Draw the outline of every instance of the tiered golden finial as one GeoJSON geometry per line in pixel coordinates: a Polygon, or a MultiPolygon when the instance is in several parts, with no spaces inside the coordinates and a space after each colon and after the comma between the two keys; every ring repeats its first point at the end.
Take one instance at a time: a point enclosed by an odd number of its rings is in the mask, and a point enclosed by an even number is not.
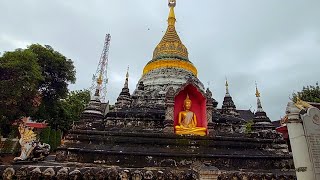
{"type": "Polygon", "coordinates": [[[260,98],[260,93],[257,86],[257,83],[255,83],[256,87],[256,93],[255,94],[257,98],[257,112],[264,112],[264,110],[263,110],[260,98]]]}
{"type": "Polygon", "coordinates": [[[171,26],[175,26],[176,19],[175,18],[174,8],[176,5],[176,0],[169,0],[168,5],[170,8],[170,10],[168,20],[168,25],[171,26]]]}
{"type": "Polygon", "coordinates": [[[197,77],[197,70],[192,63],[188,60],[188,51],[181,41],[176,31],[175,26],[176,19],[175,16],[174,9],[176,5],[176,0],[169,0],[168,3],[170,9],[168,19],[168,26],[166,31],[163,37],[160,42],[156,47],[153,53],[153,57],[151,61],[146,65],[143,71],[143,75],[155,69],[162,68],[179,68],[184,69],[193,73],[197,77]]]}
{"type": "Polygon", "coordinates": [[[260,93],[257,87],[257,83],[255,83],[256,87],[256,94],[255,92],[256,97],[260,97],[260,93]]]}

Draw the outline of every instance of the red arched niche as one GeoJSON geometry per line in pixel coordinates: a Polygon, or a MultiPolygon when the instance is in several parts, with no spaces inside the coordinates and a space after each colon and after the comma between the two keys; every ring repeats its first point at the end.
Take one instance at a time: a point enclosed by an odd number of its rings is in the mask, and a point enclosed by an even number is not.
{"type": "Polygon", "coordinates": [[[188,94],[191,101],[192,101],[191,110],[192,111],[196,114],[197,120],[197,127],[206,127],[207,129],[206,110],[206,99],[199,91],[196,87],[191,84],[189,84],[175,96],[174,101],[174,125],[175,127],[178,123],[178,113],[184,110],[184,101],[186,98],[187,94],[188,94]]]}

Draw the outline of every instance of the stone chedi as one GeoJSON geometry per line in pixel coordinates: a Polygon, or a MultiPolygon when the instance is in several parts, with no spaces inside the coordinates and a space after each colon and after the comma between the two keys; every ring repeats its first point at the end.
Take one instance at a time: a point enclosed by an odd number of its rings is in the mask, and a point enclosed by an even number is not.
{"type": "MultiPolygon", "coordinates": [[[[163,37],[160,42],[156,47],[153,53],[152,61],[151,59],[143,69],[143,74],[141,78],[138,83],[138,85],[143,84],[144,88],[144,95],[145,99],[141,103],[141,99],[134,100],[133,105],[135,106],[144,105],[150,107],[154,106],[157,108],[164,108],[165,102],[165,95],[169,88],[171,87],[175,90],[179,89],[188,79],[192,79],[194,84],[195,84],[200,88],[198,89],[204,90],[204,86],[197,77],[197,70],[196,68],[189,59],[187,49],[180,39],[176,31],[175,26],[176,20],[174,10],[176,3],[174,2],[169,2],[169,6],[170,10],[168,18],[168,26],[166,31],[163,37]]],[[[135,99],[142,95],[139,92],[139,88],[133,92],[132,97],[135,99]]]]}
{"type": "Polygon", "coordinates": [[[229,92],[229,85],[227,80],[226,79],[225,85],[226,89],[226,93],[224,98],[221,111],[223,115],[224,114],[238,116],[239,116],[239,114],[236,109],[236,107],[229,92]]]}
{"type": "MultiPolygon", "coordinates": [[[[188,51],[180,39],[175,29],[176,19],[174,9],[176,4],[175,0],[169,0],[169,13],[167,30],[160,42],[154,50],[152,60],[147,63],[132,95],[128,87],[128,73],[122,90],[113,109],[102,118],[99,112],[103,112],[97,101],[91,102],[86,110],[84,118],[77,122],[67,136],[64,144],[57,151],[56,160],[60,162],[102,164],[118,167],[117,171],[113,169],[108,170],[108,175],[117,178],[124,176],[129,179],[154,179],[166,177],[170,179],[246,179],[294,178],[294,170],[292,157],[281,135],[275,132],[272,127],[266,124],[270,121],[262,118],[261,111],[257,112],[253,119],[254,123],[252,132],[246,132],[247,123],[236,107],[229,93],[228,85],[226,81],[226,96],[221,109],[217,109],[217,103],[209,89],[205,89],[203,85],[197,77],[197,70],[188,57],[188,51]],[[91,111],[93,119],[89,117],[91,111]]],[[[261,105],[260,99],[258,99],[258,110],[261,105]]],[[[95,173],[101,170],[94,169],[95,173]]]]}

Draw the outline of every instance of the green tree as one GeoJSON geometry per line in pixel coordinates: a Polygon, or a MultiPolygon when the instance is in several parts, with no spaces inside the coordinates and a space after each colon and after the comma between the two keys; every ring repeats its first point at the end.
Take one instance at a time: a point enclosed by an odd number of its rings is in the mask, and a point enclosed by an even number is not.
{"type": "Polygon", "coordinates": [[[66,98],[68,94],[68,84],[75,82],[75,71],[74,66],[72,60],[67,58],[60,53],[56,51],[50,46],[44,46],[37,44],[32,45],[27,48],[37,55],[38,63],[41,67],[43,79],[39,83],[39,91],[42,96],[42,101],[38,111],[34,118],[41,120],[47,120],[50,125],[53,129],[57,129],[59,122],[60,116],[66,116],[65,113],[66,113],[61,104],[60,100],[66,98]]]}
{"type": "Polygon", "coordinates": [[[6,52],[0,59],[0,119],[15,119],[21,116],[26,115],[32,115],[36,109],[34,105],[33,99],[37,96],[39,84],[39,82],[43,80],[43,76],[41,74],[41,68],[37,61],[37,57],[32,51],[28,50],[23,50],[19,49],[12,52],[6,52]]]}
{"type": "Polygon", "coordinates": [[[60,129],[65,132],[70,129],[71,126],[74,121],[78,121],[80,118],[81,114],[88,103],[90,99],[90,91],[88,90],[81,90],[79,91],[71,91],[67,96],[65,99],[60,100],[56,107],[56,111],[58,116],[55,122],[54,126],[58,129],[60,129]]]}
{"type": "Polygon", "coordinates": [[[315,102],[320,103],[320,88],[318,83],[317,82],[315,86],[312,85],[304,87],[303,88],[300,92],[294,93],[292,94],[293,98],[293,101],[296,102],[298,96],[301,100],[309,102],[315,102]]]}
{"type": "Polygon", "coordinates": [[[39,82],[43,80],[43,77],[41,73],[41,68],[38,62],[37,56],[31,51],[27,49],[27,50],[18,49],[12,52],[5,52],[1,58],[0,56],[0,121],[0,125],[3,135],[8,135],[11,129],[10,127],[12,120],[17,119],[22,116],[29,116],[35,113],[37,107],[34,102],[34,99],[37,97],[38,93],[39,82]]]}
{"type": "MultiPolygon", "coordinates": [[[[55,50],[50,46],[44,46],[37,44],[32,44],[26,49],[19,49],[12,52],[6,52],[0,59],[0,126],[9,125],[11,121],[23,116],[31,116],[41,121],[46,120],[53,129],[58,129],[67,130],[72,122],[77,118],[82,111],[85,97],[87,97],[87,92],[73,92],[69,93],[68,84],[75,82],[75,69],[72,60],[67,58],[63,55],[55,50]]],[[[2,129],[11,129],[1,127],[3,134],[8,133],[2,129]]]]}

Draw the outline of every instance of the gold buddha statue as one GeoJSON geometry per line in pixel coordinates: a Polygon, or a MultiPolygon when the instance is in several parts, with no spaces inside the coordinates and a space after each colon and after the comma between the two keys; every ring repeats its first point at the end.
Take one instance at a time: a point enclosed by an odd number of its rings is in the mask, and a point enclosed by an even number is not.
{"type": "Polygon", "coordinates": [[[197,127],[197,121],[196,114],[190,110],[192,103],[191,99],[190,101],[188,94],[186,98],[184,101],[184,111],[179,112],[178,121],[178,125],[175,126],[175,130],[176,134],[182,135],[185,134],[190,134],[203,136],[206,135],[206,130],[208,130],[204,127],[197,127]]]}

